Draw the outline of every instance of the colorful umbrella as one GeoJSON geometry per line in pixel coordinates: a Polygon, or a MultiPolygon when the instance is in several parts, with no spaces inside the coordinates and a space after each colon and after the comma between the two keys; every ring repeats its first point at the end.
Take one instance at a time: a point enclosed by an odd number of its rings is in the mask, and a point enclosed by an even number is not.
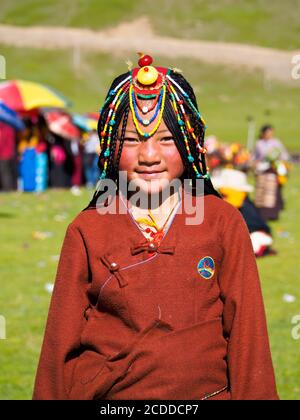
{"type": "Polygon", "coordinates": [[[26,127],[25,126],[23,122],[19,116],[18,117],[17,113],[8,107],[0,100],[0,121],[7,124],[11,126],[17,130],[22,130],[26,127]]]}
{"type": "Polygon", "coordinates": [[[59,93],[53,89],[45,85],[29,81],[17,80],[13,80],[9,81],[0,82],[0,97],[6,104],[8,106],[14,110],[22,112],[42,107],[53,107],[64,108],[71,104],[69,101],[59,93]]]}
{"type": "Polygon", "coordinates": [[[75,114],[72,116],[74,124],[84,131],[88,131],[97,130],[97,126],[98,122],[94,118],[90,118],[87,116],[82,115],[78,114],[75,114]]]}
{"type": "Polygon", "coordinates": [[[45,118],[47,124],[50,131],[68,140],[80,139],[80,131],[73,123],[71,115],[61,110],[43,110],[42,112],[45,118]]]}

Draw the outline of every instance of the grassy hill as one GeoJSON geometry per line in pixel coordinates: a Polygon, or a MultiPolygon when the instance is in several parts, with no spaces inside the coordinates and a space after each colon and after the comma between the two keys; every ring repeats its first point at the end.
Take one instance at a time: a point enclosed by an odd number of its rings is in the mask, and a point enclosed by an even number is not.
{"type": "Polygon", "coordinates": [[[12,2],[8,0],[0,0],[0,22],[9,24],[22,25],[51,25],[85,27],[99,29],[116,24],[125,20],[131,19],[144,15],[148,16],[157,33],[182,38],[190,38],[254,44],[283,49],[293,49],[300,48],[300,26],[299,22],[300,10],[300,2],[295,0],[225,0],[215,2],[203,0],[190,0],[186,2],[179,0],[40,0],[19,0],[12,2]]]}

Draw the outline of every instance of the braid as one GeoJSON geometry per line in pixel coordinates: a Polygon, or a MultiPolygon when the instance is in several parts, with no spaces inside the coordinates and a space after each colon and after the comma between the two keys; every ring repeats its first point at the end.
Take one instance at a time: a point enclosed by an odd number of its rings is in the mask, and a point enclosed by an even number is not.
{"type": "Polygon", "coordinates": [[[176,145],[183,161],[185,167],[189,167],[189,163],[183,142],[182,143],[181,133],[175,118],[175,115],[172,107],[169,101],[166,101],[165,108],[164,116],[164,120],[169,130],[172,134],[176,145]]]}
{"type": "Polygon", "coordinates": [[[129,113],[129,108],[128,106],[125,110],[123,122],[122,127],[120,142],[119,148],[116,160],[116,166],[117,170],[119,168],[119,164],[122,151],[125,137],[125,133],[127,125],[129,113]]]}

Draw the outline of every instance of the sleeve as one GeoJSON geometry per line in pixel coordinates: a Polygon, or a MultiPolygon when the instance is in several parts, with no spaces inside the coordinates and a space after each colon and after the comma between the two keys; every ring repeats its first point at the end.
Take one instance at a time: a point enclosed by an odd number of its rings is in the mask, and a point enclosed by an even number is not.
{"type": "Polygon", "coordinates": [[[222,245],[224,253],[219,278],[222,299],[224,303],[223,318],[224,334],[228,341],[228,351],[227,355],[228,369],[232,400],[269,400],[278,399],[269,343],[265,312],[256,261],[247,227],[239,211],[232,207],[232,214],[223,234],[222,245]]]}
{"type": "Polygon", "coordinates": [[[67,229],[62,247],[56,275],[55,283],[50,305],[41,353],[36,375],[33,396],[33,400],[59,400],[68,399],[68,392],[72,378],[72,374],[77,358],[80,345],[80,336],[86,320],[84,316],[85,310],[89,304],[87,295],[88,277],[88,264],[86,251],[82,236],[76,227],[70,224],[67,229]]]}
{"type": "Polygon", "coordinates": [[[289,154],[287,150],[281,141],[278,141],[279,148],[281,153],[280,158],[285,161],[288,161],[290,158],[289,154]]]}
{"type": "Polygon", "coordinates": [[[259,160],[261,157],[260,148],[260,144],[259,146],[258,140],[255,145],[254,149],[252,153],[252,160],[255,161],[259,160]]]}

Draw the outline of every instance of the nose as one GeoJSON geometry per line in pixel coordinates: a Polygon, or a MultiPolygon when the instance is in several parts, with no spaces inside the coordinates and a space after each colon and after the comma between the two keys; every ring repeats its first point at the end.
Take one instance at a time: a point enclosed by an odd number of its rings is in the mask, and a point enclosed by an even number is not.
{"type": "Polygon", "coordinates": [[[139,163],[140,165],[145,164],[143,165],[151,166],[155,164],[159,164],[161,161],[160,147],[158,143],[159,142],[156,142],[154,138],[151,138],[141,142],[139,152],[139,163]]]}

